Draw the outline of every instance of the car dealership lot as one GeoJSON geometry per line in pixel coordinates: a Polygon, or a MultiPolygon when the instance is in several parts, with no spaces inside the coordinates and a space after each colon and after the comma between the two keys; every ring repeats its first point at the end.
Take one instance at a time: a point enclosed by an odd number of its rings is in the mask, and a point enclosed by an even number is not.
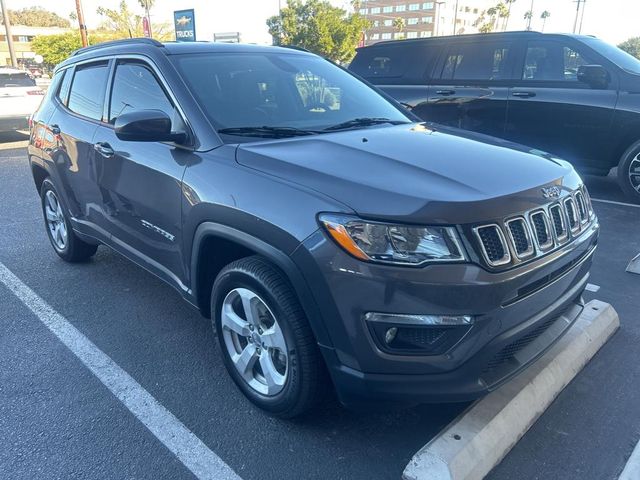
{"type": "MultiPolygon", "coordinates": [[[[91,263],[76,265],[65,264],[53,253],[44,232],[37,195],[28,168],[23,136],[15,135],[0,138],[0,184],[0,262],[118,365],[242,478],[398,478],[411,456],[463,409],[465,405],[423,406],[405,411],[353,413],[330,402],[312,416],[294,422],[272,419],[249,405],[226,374],[209,323],[183,301],[177,293],[151,275],[102,246],[91,263]]],[[[189,470],[69,351],[23,303],[4,286],[0,285],[0,424],[0,469],[9,478],[190,478],[189,470]]],[[[495,479],[526,478],[617,478],[640,435],[640,405],[637,401],[637,384],[640,379],[640,295],[640,276],[624,273],[627,262],[640,251],[640,207],[595,202],[603,229],[590,283],[602,288],[586,296],[611,303],[619,312],[622,328],[557,400],[491,476],[495,479]]],[[[621,201],[613,179],[587,179],[594,198],[621,201]]]]}

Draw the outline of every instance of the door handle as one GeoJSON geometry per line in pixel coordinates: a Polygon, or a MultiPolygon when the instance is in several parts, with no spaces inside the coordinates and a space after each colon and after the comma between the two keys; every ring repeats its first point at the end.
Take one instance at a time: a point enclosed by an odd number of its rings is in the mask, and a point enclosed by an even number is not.
{"type": "Polygon", "coordinates": [[[57,124],[52,124],[54,125],[50,125],[49,128],[50,132],[54,135],[58,135],[62,132],[57,124]]]}
{"type": "Polygon", "coordinates": [[[438,90],[435,92],[437,95],[446,96],[450,96],[455,94],[456,93],[455,90],[438,90]]]}
{"type": "Polygon", "coordinates": [[[536,93],[532,92],[512,92],[512,96],[520,98],[531,98],[536,96],[536,93]]]}
{"type": "Polygon", "coordinates": [[[113,156],[115,153],[111,146],[108,143],[104,142],[99,142],[95,144],[94,145],[94,150],[101,154],[103,156],[108,158],[109,157],[113,156]]]}

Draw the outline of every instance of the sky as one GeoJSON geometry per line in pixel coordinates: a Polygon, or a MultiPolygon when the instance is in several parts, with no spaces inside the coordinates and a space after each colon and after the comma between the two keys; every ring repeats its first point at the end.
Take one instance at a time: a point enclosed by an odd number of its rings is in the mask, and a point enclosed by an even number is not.
{"type": "MultiPolygon", "coordinates": [[[[277,13],[279,0],[157,0],[152,12],[152,21],[165,22],[172,22],[172,12],[176,10],[194,8],[196,15],[196,28],[198,40],[212,40],[214,32],[240,31],[244,43],[270,43],[271,39],[268,34],[265,22],[268,17],[277,13]]],[[[631,37],[640,36],[640,0],[587,0],[582,33],[596,36],[608,42],[617,44],[631,37]]],[[[542,27],[542,21],[538,18],[545,9],[552,14],[546,23],[545,32],[572,32],[575,17],[576,3],[572,0],[534,0],[534,20],[531,28],[539,31],[542,27]]],[[[69,13],[75,10],[75,0],[5,0],[6,7],[10,9],[18,9],[29,6],[41,6],[68,18],[69,13]]],[[[101,18],[95,13],[98,6],[116,9],[121,0],[82,0],[87,25],[89,29],[96,28],[101,18]]],[[[523,15],[531,6],[530,0],[516,0],[509,23],[509,30],[523,29],[526,25],[523,15]]],[[[333,5],[345,7],[349,5],[348,0],[330,0],[333,5]]],[[[127,0],[133,10],[143,13],[136,0],[127,0]]],[[[287,0],[281,0],[283,6],[287,0]]],[[[456,0],[446,0],[452,3],[456,0]]]]}

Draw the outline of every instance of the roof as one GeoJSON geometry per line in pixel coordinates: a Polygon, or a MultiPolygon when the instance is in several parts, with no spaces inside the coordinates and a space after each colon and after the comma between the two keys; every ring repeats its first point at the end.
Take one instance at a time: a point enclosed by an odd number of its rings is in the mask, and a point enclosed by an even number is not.
{"type": "Polygon", "coordinates": [[[536,31],[508,31],[504,32],[500,32],[482,33],[441,36],[413,39],[391,40],[378,42],[364,47],[361,47],[357,50],[400,44],[405,45],[409,43],[414,44],[440,42],[446,42],[452,39],[467,39],[471,40],[481,38],[520,36],[528,35],[533,36],[562,36],[580,38],[584,36],[574,34],[562,33],[544,33],[536,31]]]}
{"type": "Polygon", "coordinates": [[[272,52],[309,54],[301,49],[290,47],[264,46],[248,44],[221,43],[209,42],[168,42],[162,43],[156,40],[147,38],[133,38],[104,42],[76,50],[70,57],[61,63],[58,67],[67,65],[79,60],[89,59],[97,56],[110,55],[115,55],[123,53],[152,53],[169,55],[216,52],[255,53],[274,53],[272,52]]]}
{"type": "Polygon", "coordinates": [[[0,66],[0,74],[27,74],[27,72],[26,71],[9,67],[0,66]]]}

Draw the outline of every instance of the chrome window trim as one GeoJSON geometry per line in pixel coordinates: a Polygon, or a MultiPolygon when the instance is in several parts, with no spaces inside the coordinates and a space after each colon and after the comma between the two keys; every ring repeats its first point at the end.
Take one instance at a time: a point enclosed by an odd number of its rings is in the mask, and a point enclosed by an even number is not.
{"type": "Polygon", "coordinates": [[[505,221],[505,225],[507,232],[507,234],[511,242],[511,245],[516,256],[520,259],[525,259],[536,253],[532,237],[532,232],[530,231],[529,224],[523,216],[516,216],[518,217],[513,217],[505,221]],[[518,253],[516,244],[515,239],[511,230],[511,224],[518,222],[522,223],[527,240],[528,248],[524,253],[520,254],[518,253]]]}
{"type": "Polygon", "coordinates": [[[495,267],[505,265],[511,263],[511,253],[502,229],[498,224],[493,223],[479,226],[473,228],[473,231],[481,248],[481,251],[485,261],[489,266],[495,267]],[[500,241],[503,247],[505,254],[501,259],[494,261],[490,260],[479,231],[486,228],[494,228],[497,232],[500,241]]]}

